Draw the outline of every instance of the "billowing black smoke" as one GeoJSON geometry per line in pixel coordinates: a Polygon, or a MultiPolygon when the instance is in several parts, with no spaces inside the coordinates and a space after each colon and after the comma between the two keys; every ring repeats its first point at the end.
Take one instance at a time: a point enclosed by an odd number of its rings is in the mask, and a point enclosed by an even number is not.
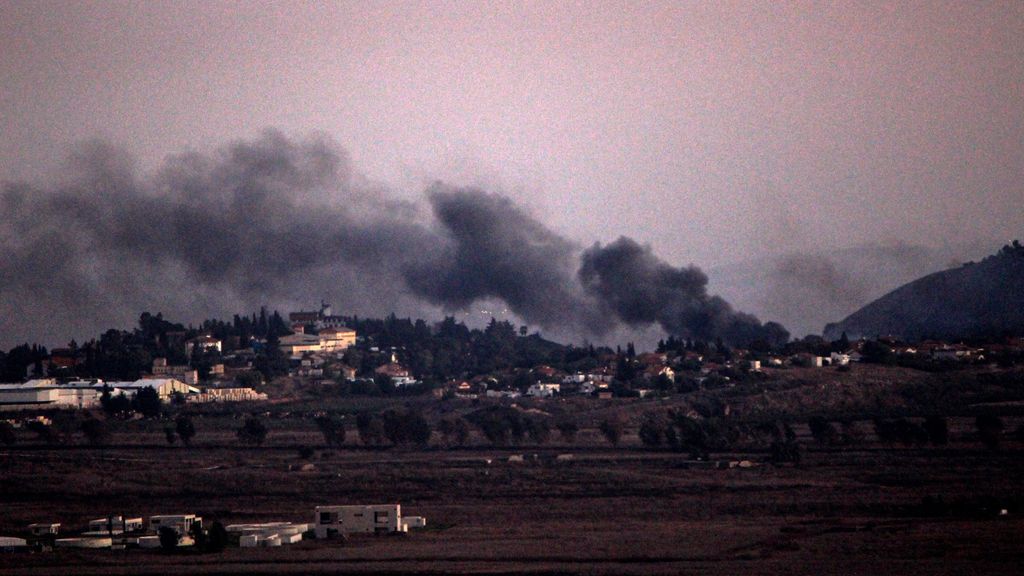
{"type": "Polygon", "coordinates": [[[130,325],[140,310],[159,310],[175,318],[197,318],[253,309],[266,302],[287,309],[330,297],[339,309],[359,314],[418,313],[461,310],[478,301],[498,298],[527,323],[587,337],[598,336],[621,323],[636,327],[656,322],[674,334],[742,343],[781,335],[779,327],[733,311],[725,301],[706,294],[706,276],[696,268],[676,269],[657,259],[649,249],[624,238],[608,246],[587,249],[580,264],[578,248],[500,195],[436,184],[427,191],[432,220],[413,204],[397,202],[353,175],[344,152],[323,137],[297,142],[272,131],[252,141],[237,142],[212,155],[188,154],[171,158],[155,175],[141,177],[126,157],[104,144],[85,145],[72,159],[70,175],[57,185],[6,184],[0,197],[0,335],[7,345],[24,338],[64,338],[71,334],[91,334],[111,324],[130,325]]]}
{"type": "Polygon", "coordinates": [[[424,259],[407,268],[405,278],[410,289],[427,300],[449,309],[462,309],[479,300],[498,297],[527,322],[546,326],[568,326],[578,332],[600,333],[610,326],[584,298],[574,277],[578,249],[570,241],[556,234],[518,208],[507,198],[471,189],[453,189],[436,184],[428,194],[443,242],[430,251],[424,251],[424,259]]]}
{"type": "Polygon", "coordinates": [[[697,267],[675,268],[656,257],[649,246],[642,246],[625,236],[602,248],[598,243],[583,253],[578,277],[588,295],[593,296],[601,307],[630,325],[639,326],[657,322],[670,334],[709,340],[720,338],[730,343],[747,344],[758,340],[773,345],[785,342],[790,334],[780,325],[772,322],[763,324],[754,316],[736,311],[721,297],[707,295],[707,276],[697,267]]]}

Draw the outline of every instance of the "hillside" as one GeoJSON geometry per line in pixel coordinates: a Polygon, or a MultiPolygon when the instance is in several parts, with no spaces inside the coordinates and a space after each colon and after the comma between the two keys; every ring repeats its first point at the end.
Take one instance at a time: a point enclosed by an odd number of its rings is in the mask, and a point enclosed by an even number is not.
{"type": "Polygon", "coordinates": [[[958,245],[935,247],[906,244],[872,244],[855,245],[844,249],[791,253],[709,269],[710,290],[726,298],[738,309],[753,313],[762,319],[780,322],[795,336],[818,334],[825,324],[847,316],[866,304],[915,279],[989,254],[992,246],[958,245]]]}
{"type": "Polygon", "coordinates": [[[957,339],[975,337],[999,336],[1005,333],[1024,334],[1024,247],[1016,242],[1011,246],[1006,246],[1000,252],[981,261],[928,275],[909,283],[870,303],[839,322],[825,326],[824,336],[829,339],[836,339],[845,331],[850,338],[889,335],[912,341],[926,338],[957,339]]]}

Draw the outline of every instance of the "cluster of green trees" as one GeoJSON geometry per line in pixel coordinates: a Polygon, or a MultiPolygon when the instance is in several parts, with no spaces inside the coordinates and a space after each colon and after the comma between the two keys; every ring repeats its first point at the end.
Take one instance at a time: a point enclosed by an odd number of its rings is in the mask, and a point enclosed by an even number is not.
{"type": "Polygon", "coordinates": [[[42,361],[48,357],[47,349],[36,344],[30,345],[26,343],[14,347],[7,352],[0,351],[0,382],[20,382],[26,377],[27,369],[32,366],[38,374],[42,370],[42,361]]]}
{"type": "Polygon", "coordinates": [[[392,315],[384,319],[363,319],[353,317],[346,320],[349,326],[357,331],[364,340],[365,346],[350,351],[345,360],[361,374],[370,374],[380,362],[380,358],[368,352],[370,345],[383,350],[393,348],[400,349],[400,360],[417,378],[430,382],[440,382],[451,378],[490,374],[517,369],[528,369],[540,364],[546,364],[570,371],[590,356],[594,366],[599,351],[589,346],[581,348],[566,346],[545,340],[538,334],[527,334],[526,327],[517,328],[510,322],[493,319],[484,329],[471,329],[453,317],[447,317],[432,328],[423,320],[396,317],[392,315]]]}
{"type": "Polygon", "coordinates": [[[651,448],[664,447],[673,451],[689,453],[694,459],[707,459],[712,451],[719,451],[728,449],[739,439],[740,433],[737,426],[721,418],[693,418],[676,409],[661,413],[651,413],[645,416],[638,431],[638,436],[644,445],[651,448]]]}

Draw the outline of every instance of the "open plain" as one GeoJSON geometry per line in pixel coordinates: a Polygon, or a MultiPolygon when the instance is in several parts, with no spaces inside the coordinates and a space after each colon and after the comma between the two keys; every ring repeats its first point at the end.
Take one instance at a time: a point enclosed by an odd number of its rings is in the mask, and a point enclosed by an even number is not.
{"type": "Polygon", "coordinates": [[[765,453],[715,454],[717,462],[748,460],[755,466],[717,469],[675,453],[644,450],[632,435],[614,449],[598,441],[596,430],[583,429],[573,446],[554,441],[542,446],[406,449],[318,448],[308,461],[297,456],[297,447],[323,443],[303,419],[275,419],[267,444],[258,448],[239,444],[225,422],[203,422],[208,429],[192,447],[162,445],[162,436],[140,421],[138,430],[120,432],[108,447],[36,445],[27,440],[0,455],[0,535],[20,533],[29,522],[62,521],[65,530],[83,527],[90,519],[109,514],[139,516],[187,512],[223,522],[313,521],[313,507],[324,504],[400,502],[405,513],[427,516],[428,528],[404,535],[304,541],[296,545],[270,549],[228,549],[220,553],[88,550],[3,554],[0,575],[99,574],[442,573],[837,574],[1018,574],[1024,558],[1024,524],[1019,506],[1024,464],[1020,445],[1011,441],[996,451],[958,440],[943,448],[884,446],[869,438],[855,449],[808,446],[801,465],[771,465],[765,453]],[[508,462],[510,455],[524,455],[524,462],[508,462]]]}

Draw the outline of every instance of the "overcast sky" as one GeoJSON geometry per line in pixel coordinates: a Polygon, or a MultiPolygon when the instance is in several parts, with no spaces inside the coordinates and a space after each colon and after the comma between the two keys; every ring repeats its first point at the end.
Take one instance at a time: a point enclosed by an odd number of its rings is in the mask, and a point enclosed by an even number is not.
{"type": "Polygon", "coordinates": [[[1002,241],[1024,235],[1024,5],[1020,2],[736,2],[424,2],[26,2],[1,0],[0,16],[0,180],[48,179],[73,143],[99,136],[131,152],[144,172],[182,150],[206,152],[273,127],[297,137],[320,131],[349,151],[355,171],[418,203],[427,184],[439,179],[454,185],[479,185],[508,194],[553,229],[584,246],[628,234],[671,263],[715,266],[785,252],[840,248],[864,242],[941,245],[966,240],[1002,241]]]}

